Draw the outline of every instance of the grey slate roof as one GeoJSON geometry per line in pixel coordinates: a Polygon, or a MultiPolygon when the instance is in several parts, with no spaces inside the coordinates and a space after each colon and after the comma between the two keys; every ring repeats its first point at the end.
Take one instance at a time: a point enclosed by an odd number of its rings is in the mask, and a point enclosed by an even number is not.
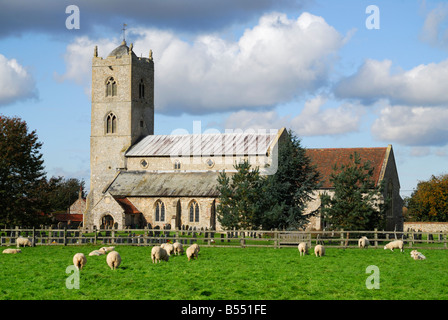
{"type": "Polygon", "coordinates": [[[121,171],[108,188],[107,191],[115,197],[207,197],[216,197],[220,195],[217,189],[217,180],[219,173],[210,171],[202,172],[159,172],[127,171],[121,171]]]}
{"type": "Polygon", "coordinates": [[[253,133],[228,133],[206,134],[168,135],[148,135],[129,149],[125,156],[143,156],[147,157],[156,156],[226,156],[236,155],[238,156],[247,155],[266,155],[271,147],[275,142],[278,132],[277,130],[253,133]]]}

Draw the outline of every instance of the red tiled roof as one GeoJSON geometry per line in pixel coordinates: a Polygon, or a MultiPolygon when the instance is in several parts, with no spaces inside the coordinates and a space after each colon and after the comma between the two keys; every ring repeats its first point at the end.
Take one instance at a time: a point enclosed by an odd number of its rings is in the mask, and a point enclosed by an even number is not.
{"type": "Polygon", "coordinates": [[[75,222],[82,222],[83,220],[83,214],[69,214],[66,213],[62,214],[56,214],[55,217],[57,221],[61,222],[65,222],[69,220],[75,222]]]}
{"type": "Polygon", "coordinates": [[[322,184],[321,188],[331,188],[333,187],[330,181],[330,176],[333,171],[333,168],[335,164],[339,167],[343,164],[348,164],[350,160],[350,156],[356,152],[360,155],[362,164],[366,161],[370,161],[371,165],[374,169],[373,178],[376,185],[378,184],[382,167],[386,154],[387,148],[327,148],[323,149],[307,149],[306,152],[307,156],[311,159],[312,164],[317,166],[317,169],[320,174],[322,184]]]}
{"type": "Polygon", "coordinates": [[[135,214],[142,213],[126,198],[115,198],[115,199],[119,205],[123,208],[126,214],[135,214]]]}

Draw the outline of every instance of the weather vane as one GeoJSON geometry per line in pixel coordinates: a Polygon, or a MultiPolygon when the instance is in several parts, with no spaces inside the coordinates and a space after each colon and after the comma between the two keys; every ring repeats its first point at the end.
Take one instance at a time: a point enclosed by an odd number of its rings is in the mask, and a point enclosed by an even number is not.
{"type": "Polygon", "coordinates": [[[123,23],[123,29],[122,27],[123,35],[123,40],[125,43],[125,33],[127,24],[123,23]]]}

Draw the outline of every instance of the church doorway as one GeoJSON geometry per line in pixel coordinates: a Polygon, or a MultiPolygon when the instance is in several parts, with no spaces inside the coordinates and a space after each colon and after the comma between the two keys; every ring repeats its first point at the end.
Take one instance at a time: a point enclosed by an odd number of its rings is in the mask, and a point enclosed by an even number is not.
{"type": "Polygon", "coordinates": [[[113,228],[114,224],[114,220],[112,216],[110,215],[106,215],[102,217],[101,224],[101,228],[105,229],[109,229],[113,228]]]}

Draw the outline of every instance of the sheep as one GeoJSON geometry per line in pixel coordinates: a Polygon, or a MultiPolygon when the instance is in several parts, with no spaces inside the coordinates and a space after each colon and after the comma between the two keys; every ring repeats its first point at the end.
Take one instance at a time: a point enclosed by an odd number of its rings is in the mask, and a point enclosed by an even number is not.
{"type": "Polygon", "coordinates": [[[308,244],[305,242],[300,242],[298,246],[298,250],[300,254],[300,256],[308,254],[308,244]]]}
{"type": "Polygon", "coordinates": [[[427,258],[424,255],[416,250],[412,250],[410,254],[413,259],[416,260],[424,260],[427,258]]]}
{"type": "Polygon", "coordinates": [[[19,249],[6,249],[1,253],[8,254],[12,254],[21,253],[21,250],[19,249]]]}
{"type": "Polygon", "coordinates": [[[384,246],[384,250],[389,249],[392,251],[394,251],[394,249],[400,249],[401,252],[404,252],[403,245],[404,247],[404,244],[402,240],[396,240],[391,242],[390,242],[384,246]]]}
{"type": "Polygon", "coordinates": [[[31,241],[27,238],[20,236],[16,239],[17,248],[19,248],[21,246],[26,247],[24,246],[28,246],[31,247],[32,245],[31,241]]]}
{"type": "Polygon", "coordinates": [[[162,243],[160,247],[166,250],[166,251],[169,256],[174,253],[174,246],[172,244],[168,243],[162,243]]]}
{"type": "Polygon", "coordinates": [[[160,246],[154,246],[151,251],[151,258],[153,263],[159,263],[161,260],[168,261],[170,256],[165,249],[160,246]]]}
{"type": "Polygon", "coordinates": [[[316,257],[320,257],[325,255],[325,247],[321,245],[316,245],[314,249],[314,252],[316,257]]]}
{"type": "Polygon", "coordinates": [[[197,248],[197,252],[199,253],[200,252],[200,248],[198,244],[196,243],[195,242],[192,246],[197,248]]]}
{"type": "Polygon", "coordinates": [[[187,248],[186,253],[187,257],[189,262],[191,258],[192,259],[194,260],[194,258],[198,259],[198,246],[194,244],[193,245],[187,248]]]}
{"type": "Polygon", "coordinates": [[[369,244],[370,244],[368,238],[365,236],[361,237],[358,241],[358,247],[361,248],[368,248],[369,244]]]}
{"type": "Polygon", "coordinates": [[[80,270],[85,266],[87,261],[85,255],[82,253],[76,253],[73,258],[73,263],[78,270],[80,270]]]}
{"type": "Polygon", "coordinates": [[[121,257],[117,251],[111,251],[107,256],[106,261],[107,259],[107,263],[112,270],[115,270],[121,263],[121,257]]]}
{"type": "Polygon", "coordinates": [[[115,247],[111,247],[113,246],[109,247],[103,247],[98,250],[100,250],[104,251],[106,253],[113,251],[114,251],[115,247]]]}
{"type": "Polygon", "coordinates": [[[89,256],[96,256],[105,255],[106,251],[105,253],[105,250],[102,250],[102,248],[98,250],[95,250],[89,253],[89,256]]]}
{"type": "Polygon", "coordinates": [[[182,244],[178,242],[175,242],[173,245],[174,249],[174,253],[177,255],[182,254],[184,253],[184,249],[182,244]]]}

